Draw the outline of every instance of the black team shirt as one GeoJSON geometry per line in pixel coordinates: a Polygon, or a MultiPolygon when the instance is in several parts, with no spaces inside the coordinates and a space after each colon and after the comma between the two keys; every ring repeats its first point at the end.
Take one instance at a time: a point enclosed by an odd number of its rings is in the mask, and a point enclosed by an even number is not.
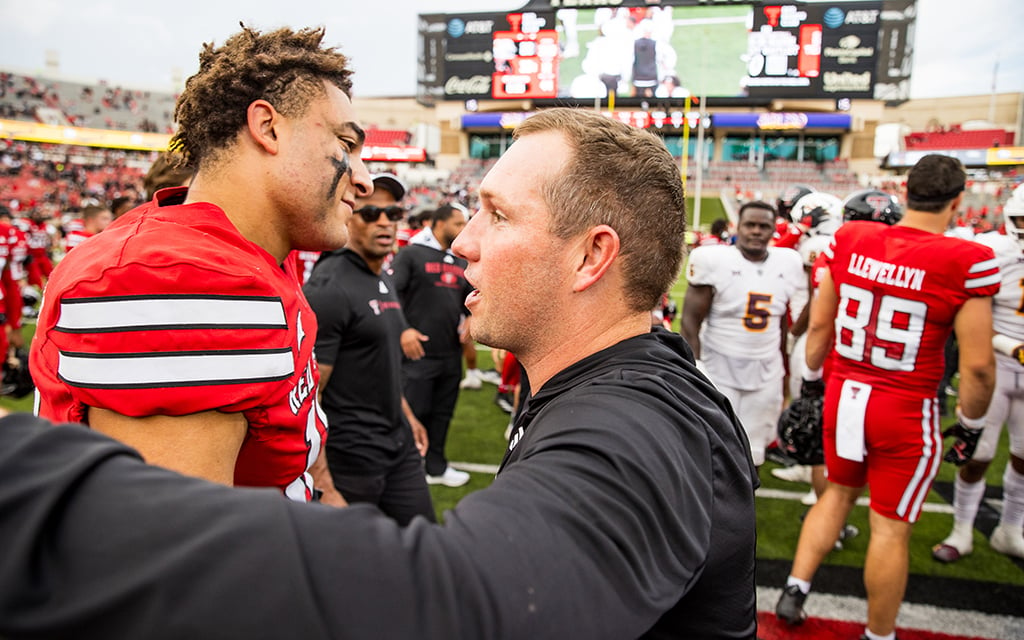
{"type": "Polygon", "coordinates": [[[316,361],[334,367],[331,376],[324,388],[321,403],[328,420],[329,433],[326,445],[327,453],[344,461],[345,472],[375,471],[394,462],[411,440],[411,432],[401,410],[401,359],[400,335],[407,327],[392,281],[386,272],[374,274],[361,256],[347,248],[322,255],[303,291],[317,317],[318,329],[315,346],[316,361]]]}
{"type": "Polygon", "coordinates": [[[467,262],[447,252],[423,245],[409,244],[398,252],[393,263],[393,277],[408,325],[428,336],[429,340],[422,343],[427,358],[461,357],[462,349],[458,333],[461,317],[469,315],[463,303],[473,288],[465,279],[464,272],[467,262]]]}

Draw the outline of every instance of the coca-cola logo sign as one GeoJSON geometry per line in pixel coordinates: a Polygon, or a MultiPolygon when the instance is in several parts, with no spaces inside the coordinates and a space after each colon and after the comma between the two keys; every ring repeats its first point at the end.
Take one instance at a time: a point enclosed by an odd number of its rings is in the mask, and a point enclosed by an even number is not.
{"type": "Polygon", "coordinates": [[[452,76],[447,79],[444,87],[445,95],[490,95],[491,91],[491,78],[486,75],[475,75],[468,78],[464,78],[457,76],[452,76]]]}

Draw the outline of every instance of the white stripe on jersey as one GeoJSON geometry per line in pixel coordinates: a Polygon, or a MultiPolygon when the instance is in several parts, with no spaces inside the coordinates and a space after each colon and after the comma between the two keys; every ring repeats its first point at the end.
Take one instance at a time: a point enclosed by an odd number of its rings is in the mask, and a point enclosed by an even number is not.
{"type": "Polygon", "coordinates": [[[71,300],[62,301],[56,330],[68,332],[98,332],[118,330],[134,330],[175,327],[190,328],[201,326],[215,328],[255,327],[282,328],[287,326],[282,303],[279,298],[209,297],[185,297],[172,296],[152,298],[141,297],[71,300]]]}
{"type": "Polygon", "coordinates": [[[964,285],[966,289],[980,288],[1001,282],[1001,276],[997,271],[996,273],[986,276],[978,278],[974,278],[966,280],[964,285]]]}
{"type": "Polygon", "coordinates": [[[242,352],[188,352],[170,355],[155,355],[149,354],[110,356],[60,352],[57,375],[71,386],[93,388],[143,388],[248,383],[286,379],[294,373],[294,359],[291,349],[283,349],[242,352]]]}
{"type": "Polygon", "coordinates": [[[965,288],[970,289],[985,287],[1000,282],[1001,277],[999,270],[999,262],[997,258],[994,258],[976,263],[969,268],[968,274],[976,274],[984,272],[992,272],[985,276],[970,278],[965,281],[965,288]]]}
{"type": "Polygon", "coordinates": [[[938,470],[941,456],[934,453],[934,436],[937,407],[937,398],[925,398],[922,403],[922,447],[918,465],[913,476],[905,489],[897,510],[898,515],[906,518],[910,522],[915,522],[919,516],[922,504],[927,494],[925,488],[930,486],[938,470]]]}
{"type": "Polygon", "coordinates": [[[983,261],[972,265],[968,272],[972,274],[997,268],[999,266],[999,262],[997,258],[983,261]]]}

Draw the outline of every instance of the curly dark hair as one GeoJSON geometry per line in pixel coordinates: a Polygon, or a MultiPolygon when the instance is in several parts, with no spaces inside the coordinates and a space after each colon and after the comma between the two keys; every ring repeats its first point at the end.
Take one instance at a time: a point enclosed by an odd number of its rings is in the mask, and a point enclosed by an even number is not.
{"type": "Polygon", "coordinates": [[[268,100],[280,113],[290,117],[302,115],[312,99],[324,93],[324,81],[331,83],[351,97],[351,73],[348,58],[334,48],[322,46],[324,27],[296,30],[281,28],[265,34],[241,24],[243,30],[233,35],[218,49],[211,43],[205,43],[199,57],[199,71],[188,79],[174,109],[178,130],[171,140],[170,149],[181,153],[187,166],[197,169],[201,164],[233,144],[236,134],[245,125],[249,104],[258,99],[268,100]]]}

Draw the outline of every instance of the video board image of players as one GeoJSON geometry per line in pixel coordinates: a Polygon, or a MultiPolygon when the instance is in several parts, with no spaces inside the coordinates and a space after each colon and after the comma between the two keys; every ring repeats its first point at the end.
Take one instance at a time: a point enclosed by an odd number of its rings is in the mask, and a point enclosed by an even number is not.
{"type": "Polygon", "coordinates": [[[747,70],[745,60],[747,38],[751,25],[751,7],[732,6],[686,7],[659,6],[623,8],[561,9],[555,14],[562,52],[559,68],[559,98],[599,98],[613,93],[618,98],[684,98],[688,95],[733,96],[741,95],[747,70]]]}

